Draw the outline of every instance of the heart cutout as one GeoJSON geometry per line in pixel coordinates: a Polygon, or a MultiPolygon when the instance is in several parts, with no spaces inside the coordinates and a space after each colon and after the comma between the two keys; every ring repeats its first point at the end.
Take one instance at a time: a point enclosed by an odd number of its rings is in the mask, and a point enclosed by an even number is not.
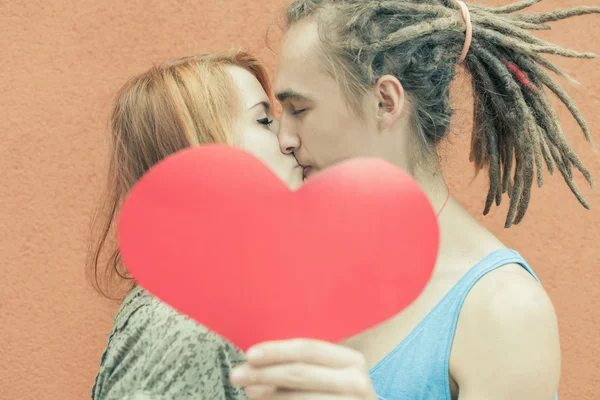
{"type": "Polygon", "coordinates": [[[337,342],[383,322],[404,309],[420,294],[430,278],[437,256],[439,238],[437,219],[427,198],[408,173],[382,160],[365,158],[346,161],[325,170],[306,182],[298,191],[292,192],[258,159],[242,150],[220,145],[206,145],[178,152],[155,165],[130,191],[119,216],[118,235],[123,262],[139,285],[161,300],[229,340],[243,350],[260,342],[301,337],[337,342]]]}

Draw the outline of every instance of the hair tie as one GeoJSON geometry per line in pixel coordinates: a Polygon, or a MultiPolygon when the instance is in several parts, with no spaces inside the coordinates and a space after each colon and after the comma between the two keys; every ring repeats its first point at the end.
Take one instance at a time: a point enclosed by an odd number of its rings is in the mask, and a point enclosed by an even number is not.
{"type": "Polygon", "coordinates": [[[461,9],[463,19],[466,25],[466,37],[463,49],[458,61],[459,64],[464,61],[469,51],[471,45],[472,39],[472,25],[469,10],[467,6],[463,1],[457,0],[457,2],[461,9]]]}

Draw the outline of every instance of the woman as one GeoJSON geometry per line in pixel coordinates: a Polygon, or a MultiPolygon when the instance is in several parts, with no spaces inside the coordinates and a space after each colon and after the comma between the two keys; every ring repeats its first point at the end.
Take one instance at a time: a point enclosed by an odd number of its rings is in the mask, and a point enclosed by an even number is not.
{"type": "MultiPolygon", "coordinates": [[[[248,151],[261,160],[293,190],[302,183],[303,173],[293,155],[280,153],[269,98],[269,83],[263,67],[248,53],[233,52],[183,58],[154,68],[130,80],[119,92],[112,111],[111,136],[107,197],[97,216],[96,225],[100,230],[89,267],[97,288],[108,295],[115,278],[128,279],[117,248],[108,246],[114,243],[114,223],[124,197],[137,180],[155,164],[171,154],[187,147],[215,143],[237,146],[248,151]]],[[[192,399],[222,400],[247,398],[243,389],[231,385],[229,378],[231,369],[243,362],[243,354],[230,343],[151,296],[140,288],[131,286],[116,316],[91,396],[93,400],[192,399]]],[[[268,343],[249,350],[249,361],[255,365],[276,360],[280,365],[302,361],[327,380],[316,379],[314,389],[303,386],[303,395],[311,396],[322,390],[335,394],[345,395],[351,389],[370,399],[373,395],[362,357],[358,352],[315,341],[286,341],[273,344],[268,343]],[[268,349],[277,346],[275,354],[268,349]],[[307,344],[310,351],[302,351],[307,344]]],[[[266,394],[277,395],[276,386],[245,384],[247,393],[256,397],[266,394]]],[[[284,395],[294,395],[295,382],[281,383],[286,389],[284,395]]],[[[244,374],[243,366],[238,372],[238,378],[244,374]]]]}

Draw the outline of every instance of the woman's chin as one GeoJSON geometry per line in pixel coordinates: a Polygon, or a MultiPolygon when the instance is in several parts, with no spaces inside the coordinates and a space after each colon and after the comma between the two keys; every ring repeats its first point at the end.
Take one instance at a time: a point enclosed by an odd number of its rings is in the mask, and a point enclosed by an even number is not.
{"type": "Polygon", "coordinates": [[[285,181],[286,185],[290,190],[294,191],[298,189],[302,186],[303,182],[303,176],[302,169],[298,168],[294,168],[294,169],[287,180],[285,181]]]}

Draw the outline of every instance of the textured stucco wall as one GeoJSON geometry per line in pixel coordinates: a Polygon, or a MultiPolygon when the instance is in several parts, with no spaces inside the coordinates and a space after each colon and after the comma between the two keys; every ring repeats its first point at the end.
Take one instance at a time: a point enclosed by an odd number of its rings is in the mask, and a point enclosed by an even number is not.
{"type": "MultiPolygon", "coordinates": [[[[95,294],[85,282],[83,269],[88,221],[104,179],[104,139],[106,135],[108,107],[113,94],[126,78],[149,67],[153,62],[240,45],[256,53],[274,71],[276,57],[265,45],[265,33],[279,15],[282,0],[239,1],[143,0],[125,1],[0,0],[0,83],[0,361],[0,399],[87,399],[116,307],[95,294]]],[[[559,176],[548,180],[543,190],[535,190],[528,216],[521,225],[505,231],[502,227],[506,204],[486,218],[484,222],[508,244],[519,250],[538,272],[554,301],[560,320],[563,355],[562,399],[594,399],[600,390],[598,303],[600,299],[600,252],[596,237],[600,232],[600,196],[585,187],[584,191],[594,208],[588,212],[578,205],[559,176]]],[[[457,95],[458,115],[446,158],[448,179],[455,194],[475,216],[480,214],[485,191],[485,173],[472,182],[472,168],[468,163],[470,100],[463,90],[457,95]]],[[[600,65],[597,61],[558,60],[583,86],[570,90],[600,142],[600,126],[598,84],[600,65]]],[[[568,22],[556,23],[554,32],[540,32],[541,37],[580,49],[600,52],[600,18],[587,16],[568,22]]],[[[563,109],[560,114],[573,145],[600,180],[600,160],[584,142],[575,124],[563,109]]],[[[549,0],[535,7],[542,10],[578,4],[573,0],[549,0]]],[[[599,0],[587,0],[588,4],[600,5],[599,0]]]]}

